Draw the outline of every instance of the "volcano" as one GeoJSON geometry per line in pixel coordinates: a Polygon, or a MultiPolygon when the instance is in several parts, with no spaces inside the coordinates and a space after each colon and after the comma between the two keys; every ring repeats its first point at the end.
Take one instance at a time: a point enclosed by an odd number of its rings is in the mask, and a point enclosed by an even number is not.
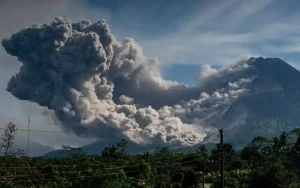
{"type": "Polygon", "coordinates": [[[299,127],[300,123],[300,72],[282,60],[277,58],[249,58],[249,64],[252,64],[255,69],[255,79],[246,87],[249,91],[249,93],[240,97],[234,102],[230,106],[220,119],[215,125],[219,128],[224,128],[226,140],[236,145],[243,145],[250,141],[254,136],[264,136],[270,138],[278,135],[283,131],[289,131],[294,128],[299,127]]]}
{"type": "Polygon", "coordinates": [[[75,22],[65,18],[58,17],[49,24],[36,24],[21,30],[10,37],[2,40],[2,45],[7,53],[18,58],[22,65],[18,73],[12,77],[8,82],[6,90],[20,100],[30,101],[53,111],[55,120],[58,120],[63,129],[71,131],[78,136],[91,137],[111,143],[124,138],[137,145],[144,146],[168,146],[172,147],[191,146],[210,141],[212,132],[217,133],[220,128],[224,129],[225,139],[235,144],[242,144],[247,142],[254,136],[260,135],[270,137],[274,136],[283,131],[287,131],[297,126],[300,120],[298,116],[299,108],[299,85],[300,75],[298,71],[280,59],[272,58],[258,58],[242,59],[236,63],[216,70],[209,65],[201,66],[199,76],[199,85],[192,87],[163,78],[159,68],[159,60],[144,56],[141,46],[132,39],[127,38],[121,43],[114,37],[105,19],[94,23],[88,20],[82,20],[75,22]]]}
{"type": "MultiPolygon", "coordinates": [[[[224,140],[232,144],[236,147],[242,146],[248,143],[256,136],[263,136],[270,138],[277,136],[284,131],[288,131],[300,126],[300,72],[282,60],[277,58],[249,58],[248,63],[252,68],[240,74],[231,76],[230,79],[220,81],[207,89],[212,91],[218,88],[224,87],[228,82],[246,77],[253,77],[253,80],[245,88],[248,92],[240,96],[233,102],[229,105],[221,116],[213,121],[208,121],[210,124],[218,129],[224,129],[224,140]]],[[[109,142],[104,142],[98,141],[83,147],[83,151],[90,154],[99,154],[109,142]]],[[[130,148],[129,153],[135,153],[154,149],[159,146],[141,146],[134,143],[130,142],[130,148]]],[[[213,136],[208,136],[205,140],[205,144],[211,146],[212,142],[218,142],[217,134],[213,136]]],[[[193,151],[196,146],[180,148],[175,151],[193,151]]],[[[54,152],[45,156],[55,156],[54,152]]]]}

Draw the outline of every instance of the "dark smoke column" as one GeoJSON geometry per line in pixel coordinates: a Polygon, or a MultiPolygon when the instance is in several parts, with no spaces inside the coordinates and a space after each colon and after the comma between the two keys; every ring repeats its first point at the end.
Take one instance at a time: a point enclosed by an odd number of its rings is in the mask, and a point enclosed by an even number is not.
{"type": "Polygon", "coordinates": [[[21,100],[27,100],[48,108],[54,111],[56,116],[64,127],[72,130],[78,134],[96,133],[100,137],[126,136],[133,141],[140,144],[163,143],[185,145],[191,145],[201,142],[206,135],[194,124],[183,123],[179,117],[175,117],[172,113],[164,112],[169,108],[155,109],[147,105],[138,109],[132,98],[119,95],[122,104],[117,104],[113,99],[114,81],[120,78],[137,92],[143,90],[152,94],[169,95],[170,91],[179,90],[175,93],[186,93],[188,88],[173,82],[164,80],[156,71],[157,62],[149,59],[143,55],[142,50],[132,39],[126,39],[123,44],[118,43],[112,34],[106,22],[102,20],[94,24],[87,20],[83,20],[77,23],[73,23],[69,20],[58,17],[51,24],[33,25],[14,34],[8,39],[3,39],[2,44],[7,53],[17,57],[22,64],[19,73],[11,78],[7,86],[7,90],[21,100]]]}
{"type": "MultiPolygon", "coordinates": [[[[7,90],[19,99],[32,101],[54,110],[59,119],[66,125],[70,125],[75,132],[77,127],[82,124],[82,120],[86,120],[92,115],[84,111],[87,105],[84,94],[88,87],[84,88],[82,87],[92,80],[99,85],[106,81],[101,78],[101,74],[105,73],[108,69],[113,56],[113,50],[112,43],[115,39],[111,33],[106,22],[102,20],[92,25],[88,20],[83,20],[78,23],[71,23],[70,20],[57,17],[54,21],[49,24],[38,25],[36,24],[17,33],[12,35],[10,39],[3,39],[2,44],[7,53],[17,57],[22,64],[19,73],[11,78],[7,86],[7,90]]],[[[106,86],[101,85],[102,88],[106,86]]]]}

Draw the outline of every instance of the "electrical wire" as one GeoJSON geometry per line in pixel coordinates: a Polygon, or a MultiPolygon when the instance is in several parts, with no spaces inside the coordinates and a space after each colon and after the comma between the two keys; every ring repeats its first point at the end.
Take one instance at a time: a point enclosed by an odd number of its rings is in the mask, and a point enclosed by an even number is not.
{"type": "MultiPolygon", "coordinates": [[[[127,168],[140,166],[142,164],[137,164],[139,165],[126,166],[122,167],[117,167],[103,168],[100,170],[111,170],[122,169],[127,168]]],[[[193,160],[181,162],[182,163],[174,163],[176,164],[166,165],[169,166],[175,166],[179,164],[183,164],[195,161],[197,161],[200,159],[193,159],[193,160]]],[[[74,172],[72,173],[81,172],[89,172],[89,170],[87,169],[83,170],[72,171],[74,172]]],[[[60,171],[62,172],[58,172],[58,174],[71,173],[68,171],[60,171]]],[[[42,175],[53,175],[57,173],[55,173],[42,173],[42,175]]],[[[17,175],[14,177],[26,177],[29,175],[17,175]]],[[[37,173],[39,174],[30,174],[31,176],[34,175],[41,175],[41,173],[37,173]]],[[[220,154],[221,154],[221,152],[213,155],[211,156],[214,156],[220,154]]],[[[155,168],[161,168],[158,166],[156,167],[152,167],[155,168]]],[[[2,176],[2,178],[5,177],[10,177],[8,176],[2,176]]],[[[167,162],[165,161],[160,161],[163,162],[167,162]]],[[[151,165],[155,165],[153,164],[148,164],[151,165]]],[[[157,163],[159,163],[158,161],[157,163]]]]}
{"type": "MultiPolygon", "coordinates": [[[[65,179],[74,179],[72,178],[79,179],[89,177],[101,176],[118,175],[126,173],[135,172],[140,172],[146,170],[144,169],[142,170],[137,170],[129,171],[125,172],[125,171],[117,173],[113,173],[99,174],[95,174],[87,176],[73,177],[68,177],[65,179]]],[[[187,161],[170,165],[160,166],[154,167],[157,168],[164,168],[179,165],[195,161],[199,160],[198,159],[194,159],[194,160],[187,161]]],[[[53,178],[51,179],[46,179],[30,180],[31,181],[35,182],[38,181],[51,181],[58,180],[53,178]]],[[[26,182],[29,180],[18,180],[14,181],[10,180],[0,180],[0,182],[8,182],[6,181],[13,182],[26,182]]],[[[4,178],[9,177],[11,176],[3,176],[0,178],[4,178]]],[[[14,178],[17,177],[24,177],[24,176],[14,176],[14,178]]],[[[61,173],[56,174],[58,175],[61,173]]]]}
{"type": "MultiPolygon", "coordinates": [[[[74,167],[80,167],[93,166],[97,166],[101,165],[100,163],[98,164],[90,164],[80,165],[76,164],[64,165],[48,165],[35,167],[38,168],[50,168],[48,167],[57,168],[74,167]]],[[[163,156],[156,158],[156,157],[150,160],[155,160],[155,163],[151,163],[149,164],[153,164],[161,162],[167,162],[175,159],[164,160],[160,160],[162,159],[166,157],[167,156],[163,156]]],[[[194,153],[196,154],[188,154],[188,156],[186,156],[176,157],[175,160],[178,160],[191,157],[196,157],[200,154],[194,153]]],[[[32,168],[32,166],[20,167],[13,166],[15,167],[2,167],[0,168],[11,169],[28,169],[32,168]]],[[[124,165],[124,162],[127,162],[125,161],[123,162],[110,162],[110,164],[115,165],[124,165]]],[[[132,167],[140,165],[138,164],[134,164],[136,165],[131,165],[132,167]]],[[[114,168],[116,167],[112,167],[110,168],[114,168]]],[[[210,155],[213,156],[215,155],[210,155]]]]}

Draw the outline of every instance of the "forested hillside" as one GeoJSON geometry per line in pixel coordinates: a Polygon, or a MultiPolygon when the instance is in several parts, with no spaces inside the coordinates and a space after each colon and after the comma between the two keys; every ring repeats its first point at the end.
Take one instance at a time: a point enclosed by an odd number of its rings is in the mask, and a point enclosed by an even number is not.
{"type": "MultiPolygon", "coordinates": [[[[105,188],[128,188],[132,187],[141,188],[148,188],[152,187],[159,188],[181,187],[185,188],[196,187],[201,187],[204,177],[204,182],[213,187],[219,187],[220,177],[220,160],[222,148],[219,143],[210,151],[203,144],[193,153],[188,154],[172,152],[168,147],[158,148],[152,152],[148,152],[132,155],[127,154],[126,151],[128,142],[125,140],[120,140],[117,145],[108,145],[103,151],[97,155],[85,155],[80,149],[63,146],[62,155],[67,155],[67,157],[55,158],[29,158],[23,155],[21,150],[12,150],[13,146],[16,128],[15,124],[9,123],[6,127],[5,131],[2,137],[2,155],[0,163],[0,177],[1,187],[33,187],[56,188],[78,187],[105,188]]],[[[299,177],[300,173],[300,129],[295,129],[289,133],[283,132],[281,135],[270,140],[263,137],[255,137],[252,141],[239,151],[235,151],[230,143],[224,143],[225,186],[229,188],[255,188],[266,187],[273,188],[288,187],[292,188],[300,187],[299,177]]]]}

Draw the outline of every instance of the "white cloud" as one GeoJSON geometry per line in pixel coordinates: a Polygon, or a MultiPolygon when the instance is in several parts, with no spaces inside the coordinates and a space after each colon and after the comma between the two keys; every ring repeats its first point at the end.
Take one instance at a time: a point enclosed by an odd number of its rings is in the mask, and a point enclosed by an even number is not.
{"type": "MultiPolygon", "coordinates": [[[[284,17],[276,17],[276,11],[279,11],[281,5],[270,7],[276,3],[270,0],[266,1],[253,1],[223,1],[220,3],[210,3],[202,8],[200,7],[198,12],[190,19],[184,22],[180,21],[179,29],[171,34],[155,39],[140,41],[146,54],[152,56],[157,56],[162,63],[183,63],[206,64],[223,65],[235,58],[242,56],[262,56],[277,57],[289,52],[298,52],[299,48],[299,37],[296,44],[288,38],[296,38],[300,32],[300,27],[296,22],[300,17],[299,13],[284,17]],[[286,43],[279,45],[275,42],[286,41],[286,43]]],[[[283,10],[287,12],[290,10],[283,10]]]]}

